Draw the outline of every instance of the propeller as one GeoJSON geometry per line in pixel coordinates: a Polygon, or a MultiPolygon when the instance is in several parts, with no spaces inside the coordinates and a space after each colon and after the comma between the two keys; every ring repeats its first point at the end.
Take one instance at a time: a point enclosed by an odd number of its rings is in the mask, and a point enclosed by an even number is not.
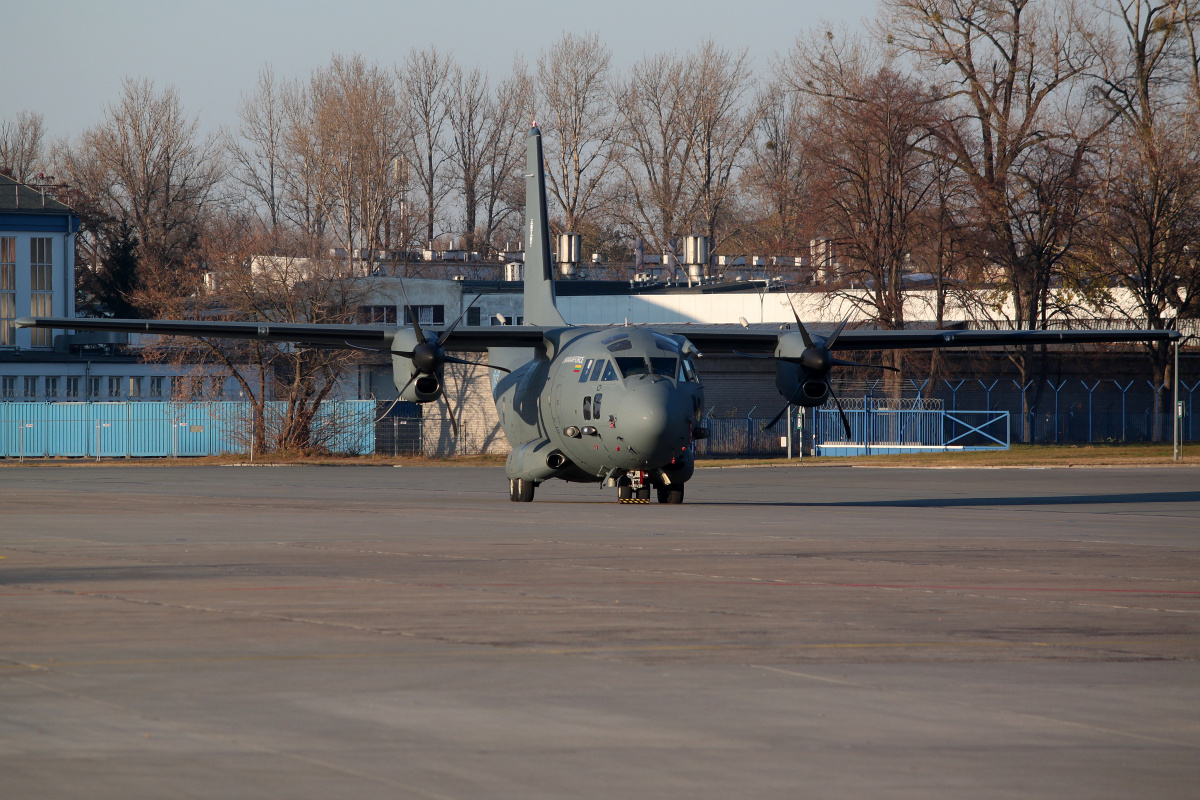
{"type": "MultiPolygon", "coordinates": [[[[801,320],[789,296],[788,300],[805,348],[799,356],[751,354],[734,351],[740,356],[754,358],[770,358],[801,366],[807,373],[825,384],[829,396],[834,402],[848,439],[852,438],[851,426],[848,418],[831,382],[831,372],[834,367],[844,366],[880,368],[900,372],[894,367],[879,365],[868,365],[835,357],[831,352],[848,322],[850,315],[848,314],[830,335],[817,344],[801,320]]],[[[796,404],[796,396],[793,394],[780,412],[769,422],[762,426],[763,431],[771,428],[784,416],[791,405],[796,404]]]]}
{"type": "MultiPolygon", "coordinates": [[[[445,364],[450,363],[481,366],[506,372],[512,372],[506,368],[447,355],[443,347],[450,336],[481,296],[477,294],[459,316],[435,338],[421,327],[415,309],[410,305],[406,290],[401,281],[401,287],[405,301],[405,310],[416,336],[417,342],[410,351],[392,350],[387,352],[410,359],[415,370],[407,382],[400,390],[400,396],[422,375],[440,375],[445,364]]],[[[439,398],[446,404],[453,434],[457,439],[458,433],[458,425],[449,402],[443,391],[439,398]]]]}

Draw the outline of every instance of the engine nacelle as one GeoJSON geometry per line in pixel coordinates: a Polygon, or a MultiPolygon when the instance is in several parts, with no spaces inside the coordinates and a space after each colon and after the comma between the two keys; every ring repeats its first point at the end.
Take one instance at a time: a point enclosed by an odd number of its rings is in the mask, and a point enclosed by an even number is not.
{"type": "Polygon", "coordinates": [[[776,386],[783,398],[797,405],[805,407],[817,407],[823,405],[829,397],[829,386],[823,378],[812,374],[802,366],[783,361],[777,361],[776,386]]]}
{"type": "MultiPolygon", "coordinates": [[[[428,373],[420,374],[413,380],[414,374],[419,373],[411,358],[393,354],[392,359],[394,384],[398,390],[407,385],[401,395],[402,400],[419,403],[428,403],[437,400],[443,393],[443,376],[439,373],[428,373]]],[[[399,329],[394,335],[392,349],[411,353],[419,341],[415,333],[410,329],[399,329]]]]}

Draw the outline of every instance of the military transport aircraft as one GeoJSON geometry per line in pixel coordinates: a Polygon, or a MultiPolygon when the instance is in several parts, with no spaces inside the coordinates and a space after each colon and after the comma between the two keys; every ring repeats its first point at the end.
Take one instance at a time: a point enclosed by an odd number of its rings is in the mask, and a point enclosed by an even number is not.
{"type": "Polygon", "coordinates": [[[424,329],[411,312],[412,327],[393,330],[364,325],[280,324],[266,322],[24,318],[16,326],[283,341],[309,347],[371,350],[389,353],[400,398],[421,404],[442,397],[445,363],[473,363],[445,351],[487,352],[500,425],[512,448],[505,465],[512,501],[531,502],[536,486],[550,479],[603,483],[617,490],[619,501],[648,502],[652,487],[660,503],[681,503],[694,467],[694,441],[708,435],[701,423],[703,391],[694,360],[707,348],[777,361],[777,388],[786,402],[774,425],[790,405],[817,407],[832,397],[848,430],[849,424],[829,380],[835,366],[861,366],[834,356],[835,351],[1141,341],[1179,338],[1176,331],[1056,331],[844,330],[845,322],[826,335],[811,334],[797,316],[795,329],[775,333],[691,325],[613,326],[568,326],[556,308],[548,226],[541,134],[535,123],[527,139],[524,308],[525,325],[459,329],[462,317],[441,331],[424,329]]]}

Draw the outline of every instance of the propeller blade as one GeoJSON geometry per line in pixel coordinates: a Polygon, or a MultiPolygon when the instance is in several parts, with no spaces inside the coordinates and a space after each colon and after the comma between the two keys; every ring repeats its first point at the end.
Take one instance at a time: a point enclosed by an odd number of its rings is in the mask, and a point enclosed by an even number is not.
{"type": "Polygon", "coordinates": [[[800,318],[795,308],[790,294],[787,294],[788,301],[792,311],[806,348],[813,348],[814,345],[810,335],[800,318]]]}
{"type": "Polygon", "coordinates": [[[845,430],[847,441],[852,440],[852,436],[851,425],[839,399],[833,389],[831,382],[826,381],[830,396],[833,400],[838,411],[845,430]]]}
{"type": "Polygon", "coordinates": [[[461,322],[480,297],[481,296],[477,294],[454,322],[441,333],[436,342],[437,346],[442,346],[453,331],[461,322]]]}
{"type": "Polygon", "coordinates": [[[510,369],[481,362],[476,362],[462,359],[455,357],[447,356],[442,360],[446,363],[456,363],[480,366],[501,371],[507,373],[511,373],[510,369]]]}
{"type": "Polygon", "coordinates": [[[847,315],[830,336],[824,341],[824,347],[828,350],[832,350],[837,339],[848,322],[852,312],[847,314],[847,315]]]}
{"type": "Polygon", "coordinates": [[[418,316],[414,309],[412,308],[402,279],[400,279],[400,285],[404,299],[404,307],[407,314],[417,336],[419,341],[424,342],[426,338],[418,322],[418,316]]]}
{"type": "Polygon", "coordinates": [[[791,406],[789,401],[772,420],[762,426],[761,430],[765,431],[775,426],[786,413],[791,406]]]}
{"type": "Polygon", "coordinates": [[[396,351],[394,350],[389,352],[392,354],[397,355],[408,358],[412,358],[414,355],[414,353],[410,351],[396,351]]]}
{"type": "Polygon", "coordinates": [[[770,359],[777,357],[773,355],[747,353],[737,350],[733,350],[734,354],[745,358],[762,359],[770,359]]]}
{"type": "Polygon", "coordinates": [[[413,373],[409,380],[400,390],[399,394],[401,397],[404,393],[415,381],[421,374],[419,371],[413,373]]]}
{"type": "Polygon", "coordinates": [[[871,365],[839,359],[833,359],[831,363],[837,366],[847,366],[871,368],[876,368],[898,372],[902,371],[897,368],[885,365],[871,365]]]}

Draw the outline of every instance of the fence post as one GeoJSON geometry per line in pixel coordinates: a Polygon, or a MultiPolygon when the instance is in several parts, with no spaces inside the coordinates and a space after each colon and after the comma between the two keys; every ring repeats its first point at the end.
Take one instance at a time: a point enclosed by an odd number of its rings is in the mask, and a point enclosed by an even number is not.
{"type": "Polygon", "coordinates": [[[1192,394],[1196,388],[1200,387],[1200,381],[1197,381],[1193,386],[1188,387],[1186,382],[1180,382],[1188,392],[1188,404],[1186,409],[1188,421],[1188,434],[1187,438],[1190,440],[1194,439],[1194,419],[1192,394]]]}
{"type": "Polygon", "coordinates": [[[1089,388],[1086,381],[1081,380],[1082,384],[1089,394],[1088,417],[1088,443],[1094,442],[1093,429],[1093,393],[1100,383],[1099,379],[1089,388]]]}
{"type": "Polygon", "coordinates": [[[999,381],[994,379],[990,385],[984,384],[983,379],[977,379],[977,381],[985,391],[985,410],[990,411],[990,393],[999,381]]]}
{"type": "Polygon", "coordinates": [[[1026,398],[1026,391],[1033,385],[1034,381],[1030,380],[1023,387],[1017,380],[1012,379],[1013,384],[1020,390],[1021,396],[1021,412],[1023,435],[1023,440],[1027,443],[1033,443],[1034,438],[1032,422],[1032,409],[1026,414],[1025,409],[1027,405],[1026,398]]]}
{"type": "Polygon", "coordinates": [[[19,457],[18,459],[19,463],[23,463],[24,457],[24,423],[23,419],[18,419],[18,453],[19,457]]]}
{"type": "Polygon", "coordinates": [[[1048,381],[1048,385],[1055,391],[1055,435],[1054,439],[1055,443],[1059,443],[1059,428],[1061,424],[1059,405],[1059,392],[1065,385],[1067,381],[1065,379],[1060,382],[1059,386],[1055,387],[1053,383],[1048,381]]]}
{"type": "Polygon", "coordinates": [[[1130,380],[1126,386],[1122,387],[1119,381],[1112,379],[1115,384],[1122,394],[1122,435],[1121,439],[1122,443],[1126,442],[1126,393],[1132,386],[1134,381],[1130,380]]]}
{"type": "MultiPolygon", "coordinates": [[[[1150,421],[1149,429],[1154,432],[1152,441],[1157,442],[1162,441],[1162,427],[1161,412],[1156,413],[1152,410],[1149,413],[1154,416],[1150,421]]],[[[1160,396],[1165,384],[1155,386],[1152,380],[1147,379],[1147,382],[1151,389],[1153,394],[1150,410],[1155,408],[1155,402],[1161,410],[1162,405],[1160,396]]]]}
{"type": "Polygon", "coordinates": [[[948,380],[943,379],[943,381],[952,392],[952,412],[957,412],[956,403],[956,397],[958,389],[965,383],[965,379],[959,381],[957,385],[952,386],[948,380]]]}

